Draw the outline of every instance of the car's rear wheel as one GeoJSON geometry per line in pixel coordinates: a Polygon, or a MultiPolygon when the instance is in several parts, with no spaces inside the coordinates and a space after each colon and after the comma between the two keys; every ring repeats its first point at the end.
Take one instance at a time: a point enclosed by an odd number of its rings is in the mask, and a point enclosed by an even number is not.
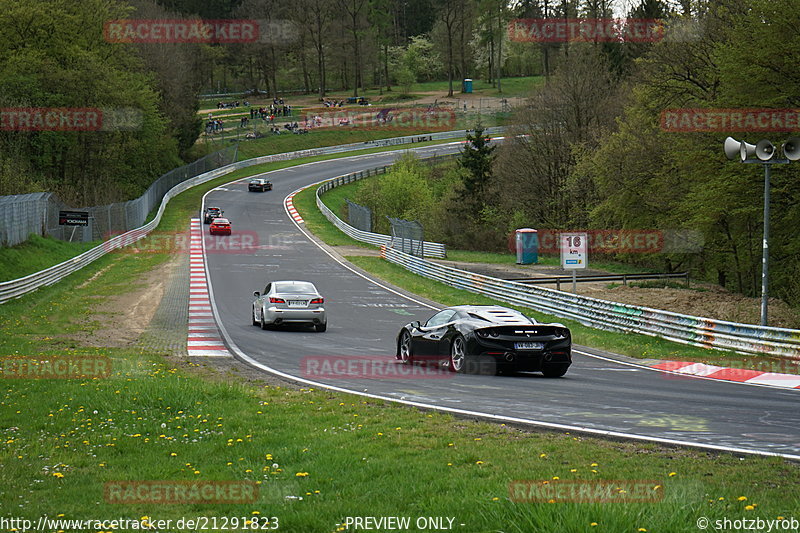
{"type": "Polygon", "coordinates": [[[270,326],[270,325],[265,322],[265,314],[263,310],[262,309],[260,320],[260,326],[262,330],[268,330],[270,326]]]}
{"type": "Polygon", "coordinates": [[[327,329],[327,325],[326,323],[324,324],[319,324],[315,325],[315,331],[318,332],[325,332],[327,329]]]}
{"type": "Polygon", "coordinates": [[[449,364],[450,371],[458,373],[464,373],[466,369],[466,344],[464,338],[459,335],[454,338],[451,345],[449,364]]]}
{"type": "Polygon", "coordinates": [[[552,378],[556,378],[561,377],[566,374],[569,365],[561,364],[552,364],[548,365],[543,365],[542,372],[545,377],[552,378]]]}
{"type": "Polygon", "coordinates": [[[404,330],[400,337],[399,346],[400,361],[404,364],[409,364],[413,362],[413,355],[411,345],[411,336],[408,331],[404,330]]]}
{"type": "Polygon", "coordinates": [[[254,326],[258,326],[260,325],[260,321],[258,319],[256,315],[255,307],[253,307],[252,312],[252,325],[254,326]]]}

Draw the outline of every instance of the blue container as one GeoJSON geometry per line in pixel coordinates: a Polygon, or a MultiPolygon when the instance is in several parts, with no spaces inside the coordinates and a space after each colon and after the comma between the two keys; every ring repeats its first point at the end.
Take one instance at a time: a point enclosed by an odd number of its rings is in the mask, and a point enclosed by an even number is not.
{"type": "Polygon", "coordinates": [[[463,82],[463,92],[466,93],[472,93],[473,91],[473,80],[471,79],[464,79],[463,82]]]}
{"type": "Polygon", "coordinates": [[[534,264],[538,263],[538,234],[537,230],[529,228],[517,229],[515,233],[516,240],[517,264],[534,264]]]}

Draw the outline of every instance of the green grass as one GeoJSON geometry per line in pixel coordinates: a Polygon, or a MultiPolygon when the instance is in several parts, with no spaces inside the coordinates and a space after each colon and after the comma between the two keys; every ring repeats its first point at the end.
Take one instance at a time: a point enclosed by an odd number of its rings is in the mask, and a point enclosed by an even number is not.
{"type": "MultiPolygon", "coordinates": [[[[109,254],[57,284],[5,305],[0,316],[0,356],[35,357],[85,356],[110,358],[113,373],[105,379],[8,379],[0,396],[0,424],[4,445],[0,450],[0,506],[10,515],[36,521],[40,516],[98,520],[118,518],[162,520],[186,517],[276,517],[283,532],[340,532],[346,516],[454,516],[456,530],[472,532],[591,531],[692,531],[697,518],[792,516],[798,500],[800,465],[775,458],[741,458],[639,443],[614,442],[562,432],[526,432],[502,425],[481,423],[323,390],[283,388],[240,379],[234,371],[219,375],[195,362],[180,362],[137,347],[119,348],[90,347],[81,342],[112,317],[97,312],[97,303],[131,288],[142,275],[169,258],[169,254],[109,254]],[[232,504],[110,504],[103,494],[107,481],[250,481],[261,485],[257,502],[232,504]],[[664,491],[659,503],[531,503],[510,501],[509,484],[518,480],[552,483],[554,476],[564,480],[645,480],[664,491]]],[[[171,201],[158,230],[184,232],[203,192],[239,175],[225,176],[179,195],[171,201]]],[[[249,168],[242,175],[262,172],[264,168],[249,168]]]]}
{"type": "Polygon", "coordinates": [[[65,261],[98,245],[99,242],[80,243],[76,242],[72,243],[32,234],[26,242],[10,247],[0,247],[0,281],[7,281],[26,276],[59,263],[65,261]]]}

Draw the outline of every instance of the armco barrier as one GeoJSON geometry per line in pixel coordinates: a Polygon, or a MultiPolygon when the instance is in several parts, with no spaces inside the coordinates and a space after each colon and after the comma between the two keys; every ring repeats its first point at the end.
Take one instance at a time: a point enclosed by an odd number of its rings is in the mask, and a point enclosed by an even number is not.
{"type": "MultiPolygon", "coordinates": [[[[372,176],[385,173],[389,167],[384,166],[336,177],[320,185],[316,191],[316,205],[329,221],[346,234],[356,240],[378,246],[391,246],[392,237],[384,234],[373,233],[360,230],[343,221],[325,205],[321,198],[322,194],[336,187],[354,182],[372,176]]],[[[425,257],[446,258],[446,246],[441,243],[423,241],[423,252],[425,257]]]]}
{"type": "Polygon", "coordinates": [[[381,255],[389,261],[402,266],[412,272],[457,288],[484,295],[508,303],[526,307],[556,316],[575,320],[587,326],[608,330],[640,333],[689,345],[800,360],[800,330],[751,325],[728,322],[612,302],[490,277],[434,263],[384,246],[381,255]]]}
{"type": "MultiPolygon", "coordinates": [[[[169,199],[190,188],[242,168],[271,162],[360,150],[373,147],[419,142],[421,134],[403,137],[298,151],[264,156],[234,163],[202,174],[178,184],[166,193],[159,207],[156,217],[150,222],[140,227],[119,235],[80,255],[49,268],[24,277],[0,283],[0,305],[11,299],[20,297],[41,287],[51,285],[86,266],[113,249],[120,248],[141,239],[158,226],[169,199]]],[[[424,135],[432,140],[437,140],[462,137],[465,130],[450,131],[424,135]]],[[[494,134],[502,132],[504,127],[488,128],[487,133],[494,134]]]]}

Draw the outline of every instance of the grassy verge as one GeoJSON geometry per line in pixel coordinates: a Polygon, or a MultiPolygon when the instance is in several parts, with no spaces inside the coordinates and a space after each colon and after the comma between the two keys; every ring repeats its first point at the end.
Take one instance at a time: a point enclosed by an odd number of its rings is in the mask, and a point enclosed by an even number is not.
{"type": "Polygon", "coordinates": [[[0,247],[0,281],[8,281],[29,275],[69,259],[98,245],[100,242],[80,243],[71,243],[47,237],[32,235],[26,242],[10,247],[0,247]]]}
{"type": "MultiPolygon", "coordinates": [[[[688,531],[702,515],[711,519],[791,516],[799,497],[797,485],[800,465],[773,458],[738,458],[646,444],[621,443],[560,433],[530,433],[492,424],[478,423],[326,391],[285,388],[238,380],[235,374],[215,375],[194,362],[180,362],[136,347],[118,348],[90,347],[78,339],[90,336],[102,320],[113,320],[119,313],[98,316],[97,303],[130,289],[139,277],[170,257],[165,254],[109,254],[58,284],[4,305],[0,320],[0,356],[33,357],[85,356],[110,358],[112,372],[108,377],[89,379],[8,379],[0,396],[0,430],[5,445],[0,449],[0,507],[9,515],[35,521],[39,518],[170,520],[200,516],[276,523],[283,532],[341,532],[347,516],[451,517],[454,530],[474,532],[587,531],[688,531]],[[108,482],[165,480],[194,482],[249,481],[260,487],[255,502],[226,504],[204,503],[164,504],[131,501],[111,503],[104,492],[108,482]],[[612,486],[611,503],[515,502],[509,496],[509,483],[530,480],[538,490],[557,480],[578,482],[591,491],[600,480],[643,481],[645,495],[664,495],[658,503],[613,501],[625,497],[612,486]]],[[[170,203],[159,230],[183,232],[204,191],[236,176],[229,175],[181,194],[170,203]]],[[[4,360],[2,377],[12,377],[4,360]]],[[[532,494],[528,488],[515,496],[525,498],[532,494]]],[[[180,531],[175,525],[158,530],[180,531]]]]}

